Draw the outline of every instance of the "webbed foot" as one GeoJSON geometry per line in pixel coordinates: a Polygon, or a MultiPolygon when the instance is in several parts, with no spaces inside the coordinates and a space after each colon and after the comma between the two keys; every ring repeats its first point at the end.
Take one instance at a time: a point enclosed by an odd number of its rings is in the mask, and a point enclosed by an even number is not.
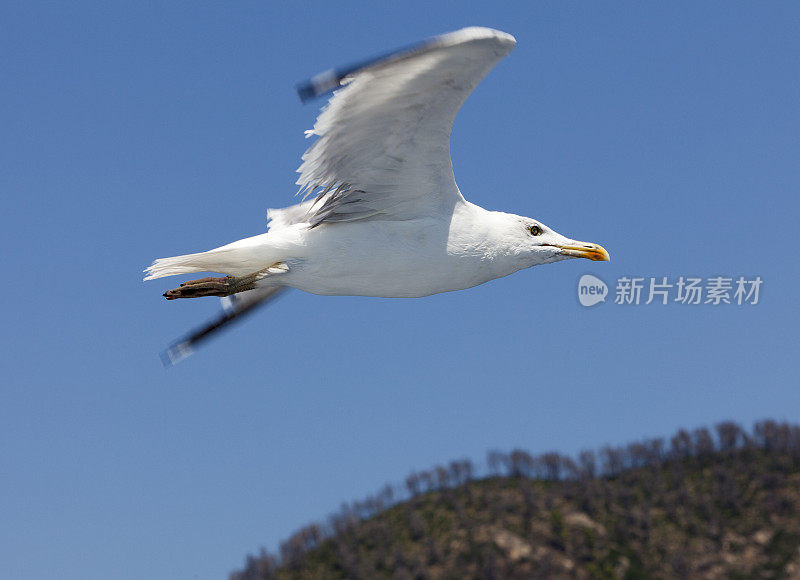
{"type": "Polygon", "coordinates": [[[235,276],[227,276],[218,278],[209,277],[183,283],[177,288],[167,291],[163,295],[167,300],[171,300],[181,298],[191,298],[207,296],[215,296],[222,297],[255,288],[255,280],[253,276],[233,277],[235,276]]]}

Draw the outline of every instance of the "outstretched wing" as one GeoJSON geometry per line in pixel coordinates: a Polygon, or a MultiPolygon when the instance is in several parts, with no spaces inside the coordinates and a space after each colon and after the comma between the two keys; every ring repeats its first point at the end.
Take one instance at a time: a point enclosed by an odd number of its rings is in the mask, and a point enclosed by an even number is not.
{"type": "Polygon", "coordinates": [[[223,309],[221,313],[204,325],[197,328],[185,337],[175,342],[160,354],[165,367],[171,367],[194,353],[195,349],[199,343],[206,340],[236,320],[240,320],[247,314],[251,313],[258,307],[274,299],[287,289],[281,286],[266,286],[225,297],[221,299],[223,309]]]}
{"type": "Polygon", "coordinates": [[[318,196],[305,219],[314,227],[324,222],[338,222],[368,219],[406,220],[442,211],[463,200],[455,184],[450,156],[449,139],[453,122],[459,108],[482,79],[515,45],[515,38],[505,33],[485,28],[467,28],[435,37],[417,46],[342,71],[332,70],[318,75],[297,89],[304,100],[339,87],[307,135],[319,137],[302,157],[298,182],[303,193],[318,196]]]}

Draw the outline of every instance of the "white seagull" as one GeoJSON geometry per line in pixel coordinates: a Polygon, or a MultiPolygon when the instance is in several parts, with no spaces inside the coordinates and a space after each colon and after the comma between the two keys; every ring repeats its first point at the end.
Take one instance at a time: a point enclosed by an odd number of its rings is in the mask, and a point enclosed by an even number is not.
{"type": "Polygon", "coordinates": [[[609,260],[608,252],[598,244],[577,241],[559,234],[536,219],[485,209],[466,200],[455,183],[448,143],[457,110],[486,74],[515,47],[515,37],[494,29],[471,27],[434,37],[415,46],[352,67],[324,72],[298,88],[302,100],[335,91],[307,136],[318,137],[303,155],[297,182],[304,201],[284,209],[268,210],[268,232],[204,252],[154,260],[144,280],[200,272],[218,272],[227,276],[189,281],[163,295],[168,299],[223,295],[228,310],[224,316],[168,350],[164,361],[168,364],[189,353],[194,342],[288,286],[320,295],[348,295],[390,297],[417,297],[469,288],[532,266],[573,258],[609,260]]]}

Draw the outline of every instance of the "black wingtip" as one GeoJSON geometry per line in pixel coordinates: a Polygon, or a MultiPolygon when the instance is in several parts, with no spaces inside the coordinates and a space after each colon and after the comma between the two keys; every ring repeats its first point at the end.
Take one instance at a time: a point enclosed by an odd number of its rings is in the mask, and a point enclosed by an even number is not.
{"type": "Polygon", "coordinates": [[[160,353],[161,362],[165,368],[169,368],[177,364],[190,356],[195,352],[190,341],[182,341],[175,344],[160,353]]]}
{"type": "Polygon", "coordinates": [[[324,94],[331,92],[340,86],[340,82],[344,75],[335,69],[329,69],[297,85],[296,89],[301,102],[305,103],[324,94]]]}
{"type": "Polygon", "coordinates": [[[363,69],[384,61],[408,57],[419,51],[435,45],[440,37],[434,37],[427,40],[400,48],[347,66],[329,69],[306,80],[296,85],[296,89],[301,102],[305,103],[316,98],[332,92],[341,86],[343,79],[363,69]]]}
{"type": "Polygon", "coordinates": [[[317,96],[312,86],[307,82],[303,83],[296,86],[297,93],[300,99],[303,104],[313,99],[317,96]]]}

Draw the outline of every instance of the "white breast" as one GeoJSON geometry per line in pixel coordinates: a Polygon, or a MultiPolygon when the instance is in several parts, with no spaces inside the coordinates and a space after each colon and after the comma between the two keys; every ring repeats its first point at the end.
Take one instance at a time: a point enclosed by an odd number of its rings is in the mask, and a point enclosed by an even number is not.
{"type": "Polygon", "coordinates": [[[292,264],[290,273],[280,279],[283,283],[314,294],[395,297],[415,297],[468,288],[510,273],[519,268],[504,264],[496,252],[487,252],[486,233],[475,225],[475,212],[490,213],[470,203],[448,218],[429,218],[389,222],[359,222],[347,224],[331,224],[308,231],[303,258],[292,264]]]}

